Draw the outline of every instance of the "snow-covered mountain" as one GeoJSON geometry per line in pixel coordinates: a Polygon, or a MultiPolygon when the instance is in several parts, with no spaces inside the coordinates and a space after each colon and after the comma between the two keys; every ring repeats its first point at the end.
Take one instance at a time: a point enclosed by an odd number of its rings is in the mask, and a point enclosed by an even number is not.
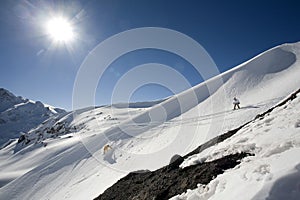
{"type": "MultiPolygon", "coordinates": [[[[28,143],[13,141],[0,151],[0,183],[4,186],[0,188],[0,199],[93,199],[130,172],[143,169],[154,170],[168,164],[170,159],[174,154],[185,155],[212,138],[245,124],[281,101],[300,87],[300,43],[281,45],[267,51],[244,63],[222,74],[162,102],[158,102],[151,107],[138,105],[127,108],[123,106],[112,106],[84,109],[67,113],[58,117],[53,117],[26,133],[26,138],[31,139],[28,143]],[[241,102],[242,109],[233,112],[231,100],[236,95],[241,102]],[[112,147],[105,155],[103,147],[108,144],[112,147]]],[[[292,168],[300,163],[296,156],[299,151],[299,145],[292,143],[300,138],[294,121],[290,121],[288,116],[295,118],[300,114],[296,103],[292,103],[287,109],[283,108],[278,113],[278,120],[274,114],[271,121],[258,121],[245,127],[235,136],[201,154],[188,158],[183,162],[200,164],[207,160],[216,158],[230,152],[237,145],[237,151],[241,149],[257,155],[253,161],[249,158],[243,159],[237,167],[223,179],[219,185],[215,187],[217,181],[212,182],[213,186],[202,190],[203,186],[190,193],[175,197],[181,199],[192,199],[195,193],[203,193],[203,199],[208,199],[224,190],[229,195],[230,190],[236,191],[233,185],[248,182],[244,188],[252,188],[250,196],[243,195],[243,200],[261,196],[261,188],[268,188],[287,173],[291,172],[292,168]],[[290,156],[294,158],[292,164],[273,169],[271,161],[281,157],[276,162],[282,162],[290,156]],[[289,150],[267,155],[262,152],[268,152],[274,142],[274,152],[281,142],[290,148],[278,148],[289,150]],[[237,172],[239,166],[248,170],[252,166],[256,166],[256,162],[261,164],[243,177],[241,172],[237,172]],[[256,171],[260,174],[269,171],[274,175],[269,179],[255,178],[256,171]],[[271,167],[263,168],[265,162],[271,167]],[[235,177],[236,181],[231,182],[230,177],[235,177]],[[280,123],[285,117],[287,121],[280,123]],[[265,134],[257,136],[261,132],[265,134]],[[286,134],[279,134],[286,131],[286,134]]],[[[225,196],[229,199],[238,199],[237,196],[225,196]]],[[[219,181],[219,175],[215,180],[219,181]]]]}
{"type": "Polygon", "coordinates": [[[10,92],[0,87],[0,147],[10,140],[10,139],[14,139],[19,137],[21,132],[26,132],[40,124],[45,120],[52,116],[58,115],[64,113],[65,111],[61,109],[48,106],[38,101],[35,102],[21,97],[17,97],[10,92]]]}
{"type": "Polygon", "coordinates": [[[5,88],[0,88],[0,112],[2,112],[8,109],[9,108],[10,108],[17,104],[21,103],[25,101],[22,97],[17,97],[10,92],[4,89],[5,88]]]}

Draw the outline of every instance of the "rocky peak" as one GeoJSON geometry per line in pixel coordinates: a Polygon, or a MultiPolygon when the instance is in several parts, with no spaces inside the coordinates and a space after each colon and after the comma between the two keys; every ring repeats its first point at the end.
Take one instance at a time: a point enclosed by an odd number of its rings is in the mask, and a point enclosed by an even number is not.
{"type": "Polygon", "coordinates": [[[0,112],[2,112],[11,107],[17,104],[21,103],[25,101],[23,98],[19,97],[17,97],[13,94],[7,90],[3,88],[0,88],[0,112]]]}

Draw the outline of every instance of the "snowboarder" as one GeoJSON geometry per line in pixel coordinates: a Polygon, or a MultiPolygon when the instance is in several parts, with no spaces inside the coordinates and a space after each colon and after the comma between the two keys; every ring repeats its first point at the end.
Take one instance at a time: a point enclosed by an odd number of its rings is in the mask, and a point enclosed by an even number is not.
{"type": "Polygon", "coordinates": [[[240,101],[235,97],[234,96],[233,103],[234,107],[233,110],[240,109],[240,105],[239,107],[240,101]]]}

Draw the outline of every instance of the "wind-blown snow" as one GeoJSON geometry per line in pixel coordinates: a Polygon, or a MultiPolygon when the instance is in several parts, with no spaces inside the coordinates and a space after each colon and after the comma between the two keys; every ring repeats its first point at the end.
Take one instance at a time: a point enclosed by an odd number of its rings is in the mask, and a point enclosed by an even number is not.
{"type": "MultiPolygon", "coordinates": [[[[0,179],[4,186],[0,190],[0,199],[93,199],[130,171],[145,169],[153,170],[167,164],[174,154],[184,155],[209,139],[228,130],[235,128],[248,121],[277,103],[300,86],[300,65],[299,61],[300,51],[300,43],[282,45],[272,49],[233,69],[166,100],[149,108],[141,108],[137,105],[135,108],[111,107],[88,108],[80,111],[75,111],[56,118],[52,118],[26,134],[30,141],[27,145],[15,141],[0,150],[0,179]],[[233,112],[232,100],[235,95],[241,102],[242,109],[233,112]],[[103,147],[107,143],[113,147],[108,154],[103,154],[103,147]]],[[[250,156],[249,163],[253,162],[252,171],[258,171],[256,176],[249,174],[251,181],[258,179],[267,180],[266,176],[261,175],[271,170],[274,175],[272,180],[279,180],[280,175],[263,165],[256,165],[258,161],[252,161],[250,156]]],[[[216,182],[209,184],[212,189],[203,189],[204,199],[223,190],[226,192],[233,188],[233,183],[216,182]]],[[[258,151],[259,143],[253,143],[250,137],[243,141],[241,137],[237,147],[252,151],[258,151]]],[[[282,149],[279,155],[290,161],[284,154],[291,151],[296,155],[296,147],[287,143],[282,147],[278,148],[274,147],[274,152],[282,149]]],[[[261,185],[259,189],[267,187],[261,191],[254,187],[252,196],[257,195],[264,195],[264,191],[268,191],[266,182],[260,181],[261,185]]],[[[296,166],[296,161],[291,161],[292,165],[281,166],[283,174],[289,172],[296,166]]],[[[209,153],[198,159],[203,162],[209,159],[215,159],[209,153]]],[[[298,130],[299,121],[293,123],[293,129],[298,130]]],[[[216,155],[221,155],[225,152],[216,149],[216,155]]],[[[234,153],[236,148],[223,147],[234,153]]],[[[265,134],[273,135],[273,128],[265,134]]],[[[232,178],[240,173],[232,173],[232,178]]],[[[252,127],[248,126],[249,130],[243,129],[247,133],[252,127]]],[[[277,157],[273,154],[266,158],[277,157]]],[[[185,193],[182,198],[190,195],[185,193]]],[[[192,196],[196,191],[190,191],[192,196]]],[[[273,124],[274,119],[268,123],[273,124]]],[[[270,139],[266,137],[261,139],[270,139]]],[[[283,140],[287,138],[278,138],[283,140]]]]}

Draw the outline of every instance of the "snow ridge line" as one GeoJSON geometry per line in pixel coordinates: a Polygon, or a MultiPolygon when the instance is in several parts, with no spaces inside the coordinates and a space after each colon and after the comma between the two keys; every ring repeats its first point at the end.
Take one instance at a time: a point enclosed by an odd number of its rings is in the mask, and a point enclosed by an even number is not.
{"type": "MultiPolygon", "coordinates": [[[[292,101],[296,98],[297,98],[297,94],[300,93],[300,87],[298,90],[294,92],[285,99],[276,105],[272,107],[263,113],[262,114],[258,114],[254,119],[249,122],[251,122],[257,119],[263,119],[265,115],[271,113],[275,108],[280,107],[286,104],[287,102],[292,101]]],[[[243,125],[244,126],[247,124],[243,125]]]]}
{"type": "Polygon", "coordinates": [[[208,148],[217,144],[229,138],[235,134],[241,129],[250,123],[253,122],[258,119],[261,120],[268,114],[270,113],[276,108],[283,106],[290,101],[293,101],[298,96],[296,95],[300,93],[300,87],[299,89],[288,96],[288,97],[266,111],[262,113],[257,115],[255,118],[243,124],[237,128],[230,130],[227,132],[216,137],[201,145],[194,150],[182,157],[185,159],[195,154],[197,154],[208,148]]]}

